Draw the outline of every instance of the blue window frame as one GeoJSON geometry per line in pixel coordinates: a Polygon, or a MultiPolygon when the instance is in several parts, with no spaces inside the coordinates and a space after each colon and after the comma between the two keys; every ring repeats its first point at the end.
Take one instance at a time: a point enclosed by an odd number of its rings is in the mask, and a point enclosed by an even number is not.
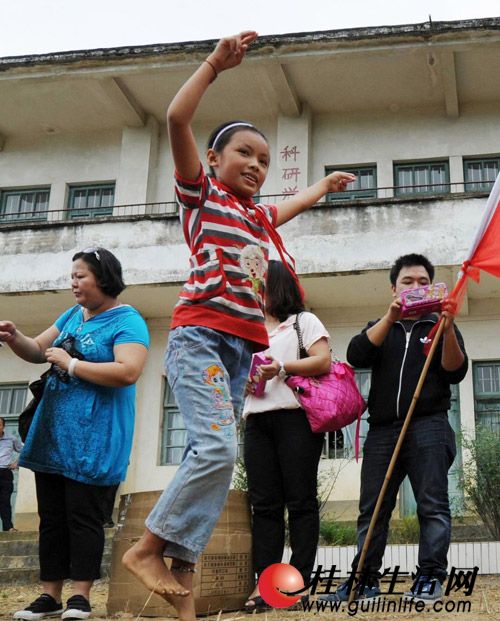
{"type": "Polygon", "coordinates": [[[449,165],[448,161],[421,161],[419,162],[407,162],[394,164],[394,177],[395,195],[401,197],[414,196],[424,194],[428,195],[441,194],[445,194],[450,192],[449,178],[449,165]]]}
{"type": "Polygon", "coordinates": [[[476,426],[483,425],[500,434],[500,361],[489,361],[485,362],[473,362],[473,369],[474,397],[475,411],[475,418],[476,426]]]}
{"type": "Polygon", "coordinates": [[[88,185],[70,186],[68,205],[69,218],[90,218],[107,216],[112,215],[113,211],[114,200],[115,184],[97,184],[93,185],[88,185]]]}
{"type": "MultiPolygon", "coordinates": [[[[165,379],[163,411],[163,418],[161,448],[161,465],[176,465],[180,464],[186,443],[186,431],[183,419],[180,413],[170,386],[167,380],[165,379]]],[[[240,425],[238,436],[238,457],[242,457],[243,453],[243,425],[240,425]]]]}
{"type": "Polygon", "coordinates": [[[50,192],[49,188],[33,188],[29,189],[5,190],[1,192],[0,201],[0,217],[3,222],[10,221],[27,221],[46,220],[47,216],[50,192]]]}
{"type": "Polygon", "coordinates": [[[464,158],[463,163],[464,171],[465,191],[475,192],[490,191],[500,171],[500,156],[493,157],[471,158],[464,158]]]}
{"type": "MultiPolygon", "coordinates": [[[[323,452],[323,457],[330,459],[352,459],[355,455],[355,437],[357,422],[356,420],[354,423],[338,431],[325,434],[325,442],[323,452]]],[[[371,383],[371,369],[360,369],[355,371],[356,380],[360,391],[364,399],[367,401],[371,383]]],[[[360,457],[362,454],[362,450],[368,430],[368,424],[367,419],[369,415],[368,409],[363,414],[361,419],[359,444],[360,446],[360,457]]]]}
{"type": "Polygon", "coordinates": [[[176,403],[173,393],[167,380],[165,378],[163,410],[163,418],[161,452],[161,465],[169,465],[180,464],[186,442],[186,432],[183,420],[176,403]]]}
{"type": "Polygon", "coordinates": [[[374,164],[359,166],[346,166],[342,165],[336,166],[329,166],[325,167],[325,176],[337,170],[340,170],[354,174],[357,178],[355,182],[348,184],[345,191],[328,193],[326,197],[327,201],[360,199],[365,198],[377,198],[377,170],[374,164]]]}
{"type": "Polygon", "coordinates": [[[14,385],[8,384],[6,385],[0,385],[0,416],[7,420],[17,420],[19,415],[25,407],[27,390],[27,384],[18,384],[14,385]]]}

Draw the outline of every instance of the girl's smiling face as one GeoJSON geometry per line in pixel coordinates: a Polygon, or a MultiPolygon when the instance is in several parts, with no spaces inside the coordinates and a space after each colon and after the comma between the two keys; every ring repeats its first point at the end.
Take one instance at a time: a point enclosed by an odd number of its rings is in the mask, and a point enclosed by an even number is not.
{"type": "Polygon", "coordinates": [[[243,129],[234,133],[219,153],[209,148],[207,155],[208,162],[215,172],[217,179],[232,190],[238,195],[249,199],[258,192],[265,180],[268,172],[270,156],[269,147],[265,139],[258,133],[251,130],[243,129]]]}

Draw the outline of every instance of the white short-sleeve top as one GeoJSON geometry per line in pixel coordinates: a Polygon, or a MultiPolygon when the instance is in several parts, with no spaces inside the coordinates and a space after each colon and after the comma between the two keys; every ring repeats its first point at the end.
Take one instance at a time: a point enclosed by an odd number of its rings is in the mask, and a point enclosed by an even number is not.
{"type": "MultiPolygon", "coordinates": [[[[264,394],[259,397],[248,395],[245,400],[243,417],[256,413],[284,409],[296,409],[300,406],[292,390],[277,376],[266,382],[264,394]]],[[[280,324],[269,333],[270,347],[259,354],[268,354],[285,364],[290,361],[298,359],[298,339],[294,324],[297,315],[291,315],[288,319],[280,324]]],[[[304,346],[307,352],[311,346],[323,337],[330,341],[329,333],[319,319],[313,313],[303,311],[300,315],[299,323],[304,346]]]]}

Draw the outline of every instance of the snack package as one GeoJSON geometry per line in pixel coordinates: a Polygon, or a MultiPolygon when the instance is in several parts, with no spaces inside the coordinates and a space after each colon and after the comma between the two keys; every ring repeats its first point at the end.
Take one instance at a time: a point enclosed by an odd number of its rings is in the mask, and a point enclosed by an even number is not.
{"type": "Polygon", "coordinates": [[[436,283],[407,290],[401,292],[400,296],[402,303],[402,317],[404,318],[436,312],[440,312],[442,303],[449,293],[445,283],[436,283]]]}
{"type": "Polygon", "coordinates": [[[259,397],[264,393],[265,386],[266,380],[262,379],[259,374],[257,369],[259,365],[265,364],[269,364],[270,362],[266,356],[260,353],[255,353],[257,354],[253,354],[251,368],[250,367],[249,378],[250,382],[255,386],[254,396],[259,397]]]}

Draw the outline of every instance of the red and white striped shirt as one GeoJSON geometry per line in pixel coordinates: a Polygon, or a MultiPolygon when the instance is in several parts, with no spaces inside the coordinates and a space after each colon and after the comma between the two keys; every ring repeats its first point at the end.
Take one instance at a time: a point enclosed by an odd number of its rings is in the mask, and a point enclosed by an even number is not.
{"type": "MultiPolygon", "coordinates": [[[[235,196],[227,186],[207,176],[202,169],[196,181],[186,180],[176,174],[176,197],[180,206],[180,217],[185,239],[191,251],[189,277],[180,293],[178,302],[174,309],[171,327],[191,325],[198,325],[229,333],[254,342],[258,351],[268,346],[268,338],[264,323],[264,298],[269,248],[269,236],[255,214],[254,201],[235,196]]],[[[273,205],[259,205],[272,225],[276,224],[277,208],[273,205]]]]}

